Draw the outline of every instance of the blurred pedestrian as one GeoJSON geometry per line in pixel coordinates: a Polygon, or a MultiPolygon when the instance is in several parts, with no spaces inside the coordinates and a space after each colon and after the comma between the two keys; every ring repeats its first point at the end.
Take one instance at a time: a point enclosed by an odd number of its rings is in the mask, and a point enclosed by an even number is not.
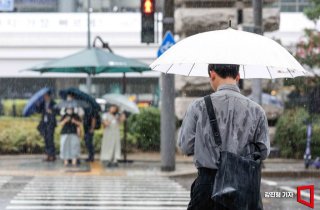
{"type": "Polygon", "coordinates": [[[74,112],[74,108],[70,107],[68,107],[67,109],[66,107],[66,112],[61,119],[60,124],[62,127],[61,131],[60,148],[60,156],[63,161],[64,159],[64,165],[67,166],[69,162],[67,161],[72,160],[72,165],[77,165],[77,160],[80,156],[80,144],[81,130],[82,123],[80,118],[79,115],[74,112]]]}
{"type": "Polygon", "coordinates": [[[88,158],[85,160],[88,162],[93,162],[94,160],[94,149],[93,142],[94,132],[98,122],[97,122],[99,115],[98,111],[93,109],[94,108],[89,108],[91,109],[87,109],[84,115],[83,125],[84,131],[84,138],[86,146],[88,153],[88,158]]]}
{"type": "Polygon", "coordinates": [[[52,92],[49,91],[49,92],[44,95],[44,101],[36,105],[36,111],[40,113],[41,113],[41,119],[39,124],[37,128],[41,135],[44,139],[45,143],[45,150],[47,157],[43,160],[46,161],[55,161],[56,159],[55,152],[54,137],[55,127],[57,126],[56,117],[56,112],[54,107],[56,103],[55,102],[52,98],[52,92]]]}
{"type": "Polygon", "coordinates": [[[103,137],[102,142],[101,149],[100,160],[109,167],[118,165],[117,162],[121,157],[121,152],[120,131],[120,123],[124,121],[125,119],[125,115],[123,114],[119,114],[119,110],[118,106],[114,105],[112,105],[109,109],[108,113],[103,114],[102,118],[102,122],[104,129],[103,137]]]}
{"type": "MultiPolygon", "coordinates": [[[[83,108],[79,106],[80,107],[74,107],[73,110],[75,114],[79,115],[80,118],[84,118],[83,117],[85,113],[83,108]]],[[[75,97],[73,93],[68,93],[66,99],[67,102],[76,101],[78,102],[75,103],[79,103],[81,101],[78,101],[75,99],[75,97]]],[[[65,115],[66,111],[66,107],[64,107],[60,109],[60,113],[62,116],[65,115]]]]}
{"type": "Polygon", "coordinates": [[[183,153],[187,155],[194,155],[194,161],[195,165],[198,170],[198,176],[191,186],[191,199],[187,210],[208,210],[215,209],[224,210],[228,208],[219,204],[211,199],[212,192],[219,163],[220,150],[234,153],[239,155],[245,146],[251,141],[257,144],[261,155],[261,159],[265,159],[268,155],[270,151],[270,143],[268,135],[268,128],[267,119],[264,111],[259,105],[240,94],[237,84],[239,80],[239,65],[215,64],[209,64],[208,71],[211,85],[215,92],[205,99],[203,98],[194,101],[189,107],[184,118],[179,139],[179,144],[183,153]],[[214,108],[216,119],[213,123],[217,123],[222,142],[221,146],[217,146],[217,133],[213,134],[212,128],[210,124],[207,103],[212,103],[214,108]]]}

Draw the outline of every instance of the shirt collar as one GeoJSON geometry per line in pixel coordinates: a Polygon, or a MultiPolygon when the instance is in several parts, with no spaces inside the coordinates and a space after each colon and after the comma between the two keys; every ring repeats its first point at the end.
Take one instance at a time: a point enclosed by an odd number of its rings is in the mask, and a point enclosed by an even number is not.
{"type": "Polygon", "coordinates": [[[240,93],[240,90],[238,86],[233,84],[223,84],[225,85],[221,85],[219,86],[217,91],[225,90],[229,90],[234,91],[240,93]]]}

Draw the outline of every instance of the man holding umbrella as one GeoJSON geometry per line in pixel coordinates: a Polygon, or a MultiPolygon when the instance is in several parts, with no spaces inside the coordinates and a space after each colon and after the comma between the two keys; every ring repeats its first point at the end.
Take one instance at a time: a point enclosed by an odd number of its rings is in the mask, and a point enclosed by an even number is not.
{"type": "MultiPolygon", "coordinates": [[[[222,150],[227,150],[237,154],[251,141],[256,143],[261,153],[261,159],[265,159],[268,155],[270,151],[270,143],[268,135],[268,128],[267,119],[264,110],[256,103],[241,95],[237,83],[240,77],[239,72],[239,65],[213,64],[209,64],[208,71],[211,86],[216,92],[207,97],[213,105],[216,114],[221,136],[224,141],[222,143],[222,150]]],[[[200,209],[228,209],[211,199],[212,187],[214,183],[219,164],[219,148],[216,143],[216,135],[213,134],[210,126],[206,99],[201,98],[190,105],[182,124],[179,142],[180,147],[183,152],[188,155],[194,155],[194,161],[198,171],[198,177],[193,184],[191,188],[191,200],[187,210],[200,209]]]]}
{"type": "MultiPolygon", "coordinates": [[[[268,128],[266,116],[261,106],[242,95],[237,85],[238,79],[262,79],[291,78],[310,75],[289,52],[275,41],[260,35],[232,29],[229,21],[229,28],[201,33],[191,36],[180,41],[170,48],[149,66],[154,70],[169,74],[175,74],[187,76],[194,76],[209,77],[211,85],[215,93],[195,101],[191,104],[186,113],[182,126],[179,141],[180,146],[183,152],[188,155],[194,155],[194,161],[198,171],[198,176],[191,188],[191,200],[187,209],[236,209],[240,210],[262,209],[260,193],[261,169],[261,160],[266,158],[270,151],[270,143],[268,135],[268,128]]],[[[167,92],[175,87],[168,84],[167,92]]],[[[258,102],[259,94],[255,94],[258,102]]]]}
{"type": "Polygon", "coordinates": [[[40,103],[36,105],[36,111],[42,114],[40,123],[39,124],[37,128],[40,133],[43,137],[45,141],[45,151],[47,155],[47,157],[43,160],[46,161],[55,161],[56,159],[55,154],[54,135],[56,125],[57,126],[55,109],[54,111],[55,102],[52,98],[52,93],[53,92],[49,91],[43,96],[44,100],[40,103]]]}

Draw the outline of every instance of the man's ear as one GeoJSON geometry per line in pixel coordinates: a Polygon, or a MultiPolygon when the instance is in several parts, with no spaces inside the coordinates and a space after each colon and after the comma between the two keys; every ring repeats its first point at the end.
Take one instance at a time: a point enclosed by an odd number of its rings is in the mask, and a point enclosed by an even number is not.
{"type": "Polygon", "coordinates": [[[213,80],[216,78],[216,73],[214,71],[210,71],[210,79],[213,80]]]}
{"type": "Polygon", "coordinates": [[[240,75],[239,72],[236,78],[236,81],[239,82],[240,80],[240,75]]]}

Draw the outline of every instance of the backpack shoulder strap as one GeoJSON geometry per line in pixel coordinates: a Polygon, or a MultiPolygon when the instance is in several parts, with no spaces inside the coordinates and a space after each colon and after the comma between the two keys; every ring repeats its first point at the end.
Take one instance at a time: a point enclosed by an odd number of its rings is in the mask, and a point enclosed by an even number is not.
{"type": "Polygon", "coordinates": [[[214,136],[215,143],[219,146],[222,144],[221,136],[219,130],[218,124],[214,110],[210,95],[208,95],[204,97],[205,102],[207,110],[208,115],[209,117],[210,123],[214,136]]]}

